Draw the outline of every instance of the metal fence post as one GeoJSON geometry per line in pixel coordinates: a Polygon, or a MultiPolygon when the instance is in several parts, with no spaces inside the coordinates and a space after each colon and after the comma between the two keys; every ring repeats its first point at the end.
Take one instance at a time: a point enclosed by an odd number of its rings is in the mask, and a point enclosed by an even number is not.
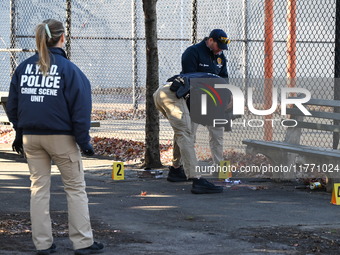
{"type": "Polygon", "coordinates": [[[296,71],[296,54],[297,50],[296,45],[296,0],[288,0],[287,12],[287,24],[288,28],[287,47],[287,69],[288,87],[295,87],[296,71]]]}
{"type": "Polygon", "coordinates": [[[244,22],[243,39],[244,43],[243,56],[243,73],[244,83],[243,81],[244,90],[246,98],[247,98],[248,78],[248,0],[244,0],[243,3],[243,10],[244,8],[243,17],[244,22]]]}
{"type": "Polygon", "coordinates": [[[191,43],[193,44],[197,43],[197,0],[192,0],[192,32],[191,43]]]}
{"type": "Polygon", "coordinates": [[[133,92],[132,90],[133,98],[133,103],[134,115],[136,112],[134,111],[138,110],[138,100],[140,96],[140,93],[138,85],[138,69],[137,48],[137,5],[136,0],[132,0],[132,70],[133,68],[132,76],[132,80],[133,92]]]}
{"type": "Polygon", "coordinates": [[[71,60],[71,0],[66,0],[66,35],[66,42],[65,46],[66,50],[66,54],[69,60],[70,58],[71,60]]]}
{"type": "MultiPolygon", "coordinates": [[[[264,104],[265,109],[270,109],[272,102],[273,80],[273,76],[274,68],[273,70],[274,62],[273,58],[274,56],[274,51],[273,47],[274,41],[274,0],[265,0],[265,32],[264,30],[265,37],[264,48],[265,52],[264,61],[264,79],[265,77],[264,86],[264,104]]],[[[264,127],[264,140],[271,141],[273,137],[273,128],[270,121],[266,121],[264,127]]],[[[270,115],[266,115],[265,118],[266,120],[272,118],[272,114],[270,115]]]]}
{"type": "MultiPolygon", "coordinates": [[[[10,47],[11,49],[15,49],[16,47],[16,15],[15,0],[11,0],[10,3],[10,47]]],[[[10,68],[11,66],[10,75],[12,76],[15,70],[16,66],[16,55],[15,51],[11,51],[13,52],[10,52],[10,68]]]]}
{"type": "MultiPolygon", "coordinates": [[[[334,65],[334,99],[336,100],[340,100],[340,0],[336,0],[335,27],[335,34],[334,65]]],[[[337,149],[339,144],[339,133],[334,132],[333,135],[333,149],[337,149]]],[[[340,109],[336,106],[333,111],[339,113],[340,109]]],[[[340,123],[338,120],[334,120],[334,124],[339,125],[340,123]]]]}

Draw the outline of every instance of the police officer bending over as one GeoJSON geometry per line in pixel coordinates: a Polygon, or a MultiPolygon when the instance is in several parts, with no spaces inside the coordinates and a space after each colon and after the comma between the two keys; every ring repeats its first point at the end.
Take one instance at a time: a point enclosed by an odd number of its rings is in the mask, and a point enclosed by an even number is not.
{"type": "MultiPolygon", "coordinates": [[[[228,45],[230,41],[226,33],[220,29],[215,29],[210,32],[209,37],[204,38],[201,42],[187,48],[182,55],[181,61],[182,69],[181,73],[183,74],[197,72],[210,73],[218,75],[223,78],[225,78],[225,82],[228,82],[227,60],[222,50],[228,50],[228,45]]],[[[219,165],[223,158],[223,140],[224,128],[220,127],[206,126],[209,133],[209,142],[213,163],[215,165],[219,165]]],[[[192,122],[192,132],[195,140],[198,127],[197,123],[192,122]]]]}
{"type": "Polygon", "coordinates": [[[168,181],[176,182],[192,180],[192,187],[191,192],[195,194],[214,193],[221,193],[223,188],[207,181],[206,179],[200,177],[200,173],[196,170],[196,166],[198,166],[194,145],[194,141],[191,129],[191,119],[189,110],[190,88],[190,79],[208,78],[206,79],[214,78],[215,83],[225,83],[225,80],[219,76],[207,73],[190,73],[175,76],[169,79],[165,85],[159,87],[157,91],[154,94],[154,99],[157,109],[169,120],[170,124],[174,131],[173,154],[173,165],[169,169],[168,181]]]}

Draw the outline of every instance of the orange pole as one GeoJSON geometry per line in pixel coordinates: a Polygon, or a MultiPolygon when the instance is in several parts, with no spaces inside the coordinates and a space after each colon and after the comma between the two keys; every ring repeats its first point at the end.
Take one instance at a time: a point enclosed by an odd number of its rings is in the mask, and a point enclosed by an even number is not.
{"type": "MultiPolygon", "coordinates": [[[[269,109],[271,107],[272,103],[273,79],[273,74],[274,70],[273,67],[274,63],[273,58],[274,52],[273,48],[274,40],[274,0],[265,0],[265,28],[264,35],[265,39],[264,44],[264,49],[265,53],[264,60],[264,75],[265,79],[264,86],[264,105],[265,109],[269,109]]],[[[273,137],[273,129],[271,121],[265,121],[264,128],[264,140],[271,141],[273,137]]],[[[265,116],[265,120],[272,119],[272,114],[265,116]]]]}
{"type": "Polygon", "coordinates": [[[287,7],[287,24],[288,28],[287,47],[287,69],[288,87],[295,87],[296,69],[296,50],[297,52],[296,45],[296,0],[288,0],[287,7]]]}

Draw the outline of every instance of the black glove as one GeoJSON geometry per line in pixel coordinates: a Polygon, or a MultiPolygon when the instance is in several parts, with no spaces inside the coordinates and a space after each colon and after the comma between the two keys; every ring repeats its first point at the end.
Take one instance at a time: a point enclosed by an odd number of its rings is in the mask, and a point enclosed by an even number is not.
{"type": "Polygon", "coordinates": [[[92,146],[89,142],[88,144],[84,145],[81,146],[81,148],[83,155],[88,156],[92,156],[94,155],[94,151],[92,146]]]}
{"type": "Polygon", "coordinates": [[[24,154],[23,145],[23,138],[22,131],[23,130],[19,129],[17,130],[16,131],[16,136],[14,141],[12,145],[13,152],[14,151],[16,151],[19,155],[23,155],[24,154]]]}

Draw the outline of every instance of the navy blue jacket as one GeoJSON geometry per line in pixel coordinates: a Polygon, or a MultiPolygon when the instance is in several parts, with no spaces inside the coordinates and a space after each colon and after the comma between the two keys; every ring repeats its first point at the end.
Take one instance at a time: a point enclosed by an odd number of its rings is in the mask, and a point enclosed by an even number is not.
{"type": "Polygon", "coordinates": [[[230,120],[232,116],[229,113],[226,107],[230,102],[232,96],[230,89],[214,89],[214,84],[222,84],[226,83],[225,78],[222,78],[217,75],[209,73],[198,72],[194,73],[189,73],[176,75],[166,80],[171,83],[170,90],[176,93],[176,98],[185,98],[190,114],[191,120],[196,123],[204,125],[213,126],[214,119],[224,119],[228,120],[227,124],[223,125],[225,127],[225,131],[231,131],[230,120]],[[201,115],[202,99],[202,94],[206,94],[210,92],[211,99],[207,100],[206,108],[208,113],[207,115],[201,115]]]}
{"type": "Polygon", "coordinates": [[[206,37],[204,40],[197,44],[191,46],[186,49],[182,55],[182,59],[181,61],[182,65],[182,69],[181,73],[190,73],[199,72],[210,73],[218,75],[223,78],[228,78],[228,74],[226,64],[227,61],[222,51],[219,55],[214,55],[212,51],[206,45],[206,37]]]}
{"type": "Polygon", "coordinates": [[[212,81],[218,81],[218,79],[221,79],[220,83],[224,83],[223,79],[217,75],[211,73],[195,72],[193,73],[188,73],[176,75],[168,79],[167,82],[172,82],[172,85],[170,86],[170,90],[177,93],[176,94],[177,98],[182,98],[188,99],[189,97],[188,96],[191,89],[190,80],[193,79],[200,79],[198,78],[207,79],[215,79],[212,81]]]}
{"type": "Polygon", "coordinates": [[[43,76],[40,72],[36,64],[38,60],[38,53],[22,62],[16,69],[11,81],[8,101],[7,104],[7,114],[11,123],[13,123],[15,130],[22,130],[24,134],[50,135],[61,134],[71,135],[75,136],[76,141],[80,147],[87,145],[90,140],[89,131],[90,127],[92,103],[90,82],[81,70],[74,64],[67,59],[64,50],[60,48],[49,48],[51,59],[51,67],[48,76],[43,76]]]}

